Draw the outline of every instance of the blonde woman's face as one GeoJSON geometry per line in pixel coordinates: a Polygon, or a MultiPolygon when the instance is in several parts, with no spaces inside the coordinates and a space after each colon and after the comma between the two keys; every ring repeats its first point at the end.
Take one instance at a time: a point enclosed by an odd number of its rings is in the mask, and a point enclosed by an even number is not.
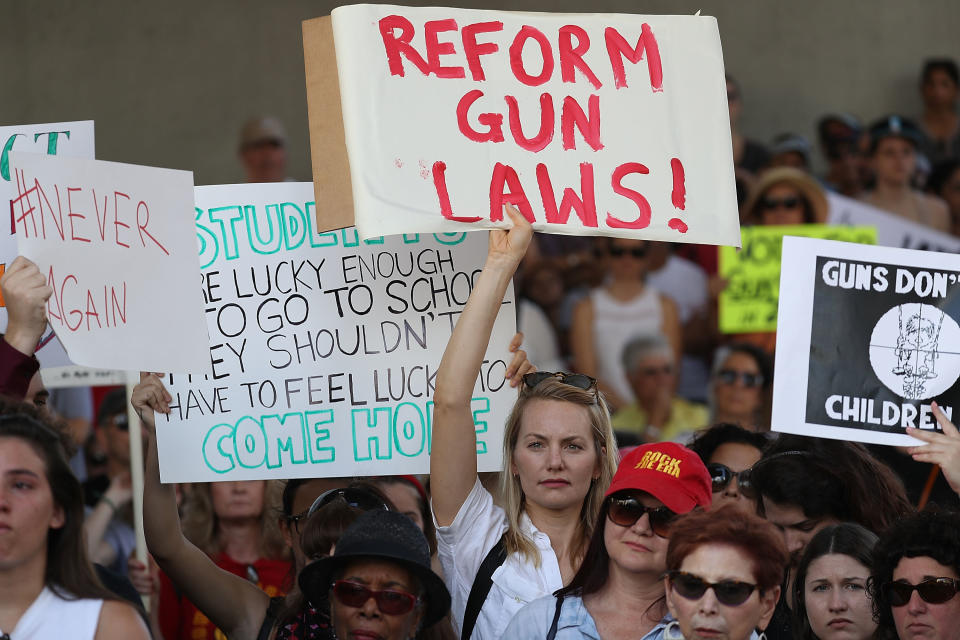
{"type": "Polygon", "coordinates": [[[537,398],[529,401],[523,412],[517,442],[514,448],[511,472],[517,476],[528,503],[550,510],[562,510],[581,506],[592,483],[600,474],[600,466],[594,440],[589,411],[585,406],[560,400],[537,398]]]}
{"type": "Polygon", "coordinates": [[[260,517],[263,511],[266,481],[250,481],[220,482],[211,484],[211,498],[215,514],[221,520],[255,519],[260,517]]]}

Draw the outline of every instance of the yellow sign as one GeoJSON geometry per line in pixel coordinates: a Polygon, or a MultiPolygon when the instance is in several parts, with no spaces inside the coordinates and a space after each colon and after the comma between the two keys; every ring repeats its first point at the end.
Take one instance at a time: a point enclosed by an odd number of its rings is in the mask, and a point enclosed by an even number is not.
{"type": "Polygon", "coordinates": [[[824,225],[792,225],[788,226],[765,226],[743,227],[741,231],[742,250],[726,246],[719,247],[719,275],[729,282],[719,298],[719,324],[721,333],[771,332],[776,330],[779,294],[782,237],[787,236],[798,236],[876,245],[876,228],[864,226],[857,227],[824,225]]]}

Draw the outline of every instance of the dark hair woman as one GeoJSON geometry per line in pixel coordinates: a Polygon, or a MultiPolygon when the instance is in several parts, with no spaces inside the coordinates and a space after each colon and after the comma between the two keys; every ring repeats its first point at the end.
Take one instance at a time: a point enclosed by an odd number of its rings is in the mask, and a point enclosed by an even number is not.
{"type": "Polygon", "coordinates": [[[150,637],[142,618],[132,606],[119,600],[102,586],[89,562],[82,532],[84,516],[81,486],[69,467],[67,437],[33,407],[25,404],[10,404],[0,399],[0,603],[0,636],[8,638],[55,638],[66,637],[84,639],[146,639],[150,637]]]}

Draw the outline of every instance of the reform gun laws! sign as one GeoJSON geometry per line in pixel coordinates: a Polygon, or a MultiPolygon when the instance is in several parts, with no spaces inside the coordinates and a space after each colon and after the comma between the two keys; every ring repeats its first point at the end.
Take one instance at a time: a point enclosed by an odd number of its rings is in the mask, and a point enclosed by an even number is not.
{"type": "MultiPolygon", "coordinates": [[[[165,382],[173,398],[171,416],[157,419],[162,481],[168,482],[421,473],[428,471],[432,423],[432,401],[437,369],[451,331],[467,300],[486,256],[487,234],[406,235],[360,241],[354,228],[318,234],[314,222],[313,188],[309,182],[198,187],[195,194],[203,293],[210,341],[208,370],[199,376],[170,375],[165,382]]],[[[515,318],[512,289],[503,303],[472,399],[480,470],[497,470],[501,464],[502,427],[517,393],[504,382],[515,318]]]]}
{"type": "Polygon", "coordinates": [[[905,435],[904,428],[938,429],[930,407],[934,400],[950,418],[960,401],[960,260],[956,255],[799,238],[785,237],[782,252],[781,290],[792,294],[780,297],[776,371],[774,382],[773,428],[778,431],[890,445],[916,445],[917,441],[905,435]]]}
{"type": "Polygon", "coordinates": [[[353,212],[361,236],[504,226],[503,204],[514,204],[541,232],[604,235],[740,246],[722,51],[714,17],[530,13],[352,4],[332,12],[332,33],[322,17],[303,24],[315,185],[325,201],[352,182],[353,212]],[[337,170],[330,159],[332,144],[345,145],[349,156],[349,171],[337,170]],[[338,82],[325,77],[332,65],[328,37],[335,41],[338,82]],[[340,105],[329,99],[339,91],[340,105]]]}

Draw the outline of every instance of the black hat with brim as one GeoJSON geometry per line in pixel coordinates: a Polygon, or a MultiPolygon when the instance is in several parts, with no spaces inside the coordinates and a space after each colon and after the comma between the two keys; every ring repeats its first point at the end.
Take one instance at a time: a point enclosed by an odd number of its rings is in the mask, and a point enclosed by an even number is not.
{"type": "Polygon", "coordinates": [[[425,607],[422,624],[427,627],[442,619],[450,609],[451,599],[443,580],[431,569],[429,547],[426,539],[418,527],[406,516],[395,512],[376,510],[365,512],[344,532],[336,544],[334,555],[313,561],[301,570],[298,581],[301,590],[310,601],[316,605],[326,599],[335,575],[351,562],[362,559],[381,560],[396,564],[411,572],[419,581],[423,588],[425,607]]]}

